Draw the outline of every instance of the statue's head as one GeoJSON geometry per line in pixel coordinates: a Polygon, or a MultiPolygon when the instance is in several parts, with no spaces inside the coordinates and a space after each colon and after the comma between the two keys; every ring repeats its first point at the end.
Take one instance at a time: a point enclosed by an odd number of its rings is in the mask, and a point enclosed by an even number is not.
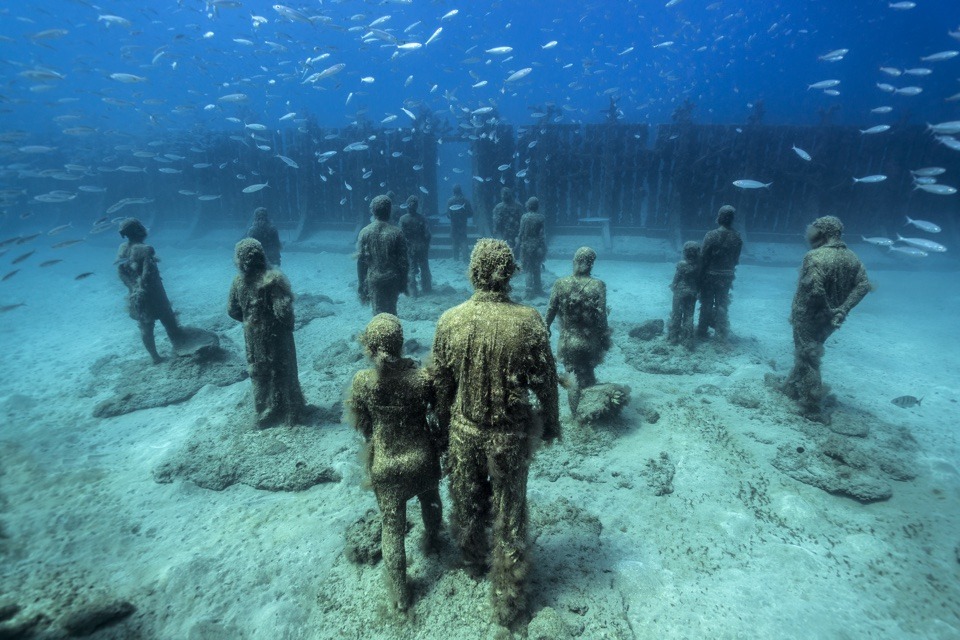
{"type": "Polygon", "coordinates": [[[509,292],[510,280],[517,268],[513,253],[507,243],[498,239],[484,238],[477,241],[471,254],[469,269],[470,281],[476,290],[480,291],[509,292]]]}
{"type": "Polygon", "coordinates": [[[391,358],[400,358],[403,346],[403,331],[399,320],[396,316],[386,313],[380,313],[370,321],[359,339],[369,356],[374,359],[384,356],[391,358]]]}
{"type": "Polygon", "coordinates": [[[136,242],[141,242],[147,237],[148,233],[146,228],[137,218],[128,218],[120,222],[119,227],[119,234],[123,237],[136,242]]]}
{"type": "Polygon", "coordinates": [[[418,212],[420,200],[416,195],[412,195],[407,198],[406,203],[407,211],[414,214],[418,212]]]}
{"type": "Polygon", "coordinates": [[[235,264],[242,273],[247,274],[251,274],[266,270],[267,266],[267,262],[264,250],[261,244],[258,240],[251,238],[244,238],[235,245],[235,264]]]}
{"type": "Polygon", "coordinates": [[[371,200],[370,207],[370,211],[374,218],[381,221],[389,220],[391,212],[392,204],[391,198],[386,195],[378,195],[371,200]]]}
{"type": "Polygon", "coordinates": [[[723,205],[719,210],[717,216],[717,223],[725,228],[729,228],[733,223],[734,217],[736,210],[732,205],[723,205]]]}
{"type": "Polygon", "coordinates": [[[461,185],[457,184],[456,183],[453,187],[453,195],[457,197],[463,197],[463,193],[461,185]]]}
{"type": "Polygon", "coordinates": [[[699,260],[701,247],[699,242],[693,241],[687,241],[682,248],[682,255],[685,260],[689,262],[695,262],[699,260]]]}
{"type": "Polygon", "coordinates": [[[514,195],[513,190],[509,187],[503,187],[501,190],[501,198],[503,202],[512,202],[514,199],[514,195]]]}
{"type": "Polygon", "coordinates": [[[534,197],[530,197],[525,204],[527,211],[533,212],[537,212],[539,209],[539,202],[538,198],[534,197]]]}
{"type": "Polygon", "coordinates": [[[596,252],[590,247],[585,246],[579,248],[575,253],[573,260],[573,270],[575,275],[580,275],[589,276],[597,256],[596,252]]]}
{"type": "Polygon", "coordinates": [[[264,225],[269,223],[269,218],[267,209],[264,207],[258,207],[254,212],[254,224],[260,225],[264,225]]]}
{"type": "Polygon", "coordinates": [[[840,219],[834,216],[822,216],[809,225],[806,235],[808,242],[815,248],[823,245],[832,240],[839,240],[843,231],[843,225],[840,219]]]}

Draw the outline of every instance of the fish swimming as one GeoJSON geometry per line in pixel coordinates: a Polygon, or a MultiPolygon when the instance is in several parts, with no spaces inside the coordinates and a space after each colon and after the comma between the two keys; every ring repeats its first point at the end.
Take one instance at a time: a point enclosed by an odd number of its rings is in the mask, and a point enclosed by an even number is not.
{"type": "Polygon", "coordinates": [[[875,175],[871,175],[860,178],[853,177],[853,183],[865,183],[870,184],[882,182],[886,180],[888,176],[880,174],[875,175]]]}
{"type": "Polygon", "coordinates": [[[877,134],[885,132],[891,129],[891,125],[877,125],[864,130],[860,130],[860,134],[877,134]]]}
{"type": "Polygon", "coordinates": [[[254,193],[259,191],[269,186],[268,183],[260,183],[258,184],[254,184],[247,187],[242,190],[243,193],[254,193]]]}
{"type": "Polygon", "coordinates": [[[939,184],[917,184],[914,189],[920,189],[932,194],[941,195],[952,195],[957,193],[957,189],[951,186],[939,184]]]}
{"type": "Polygon", "coordinates": [[[893,245],[895,241],[887,238],[881,237],[865,237],[861,235],[862,240],[868,243],[878,246],[885,247],[889,247],[893,245]]]}
{"type": "Polygon", "coordinates": [[[773,183],[764,183],[760,181],[745,179],[741,179],[739,180],[735,180],[732,184],[737,187],[743,189],[752,189],[769,188],[773,183]]]}
{"type": "Polygon", "coordinates": [[[11,304],[0,307],[0,313],[5,313],[20,307],[26,306],[26,303],[19,303],[11,304]]]}
{"type": "Polygon", "coordinates": [[[791,149],[803,160],[808,162],[812,160],[811,156],[803,149],[799,148],[794,144],[791,149]]]}
{"type": "Polygon", "coordinates": [[[947,251],[947,248],[943,245],[933,241],[922,238],[909,238],[902,237],[898,232],[897,237],[897,241],[902,242],[908,245],[924,251],[942,253],[947,251]]]}
{"type": "Polygon", "coordinates": [[[11,264],[18,264],[26,260],[36,253],[36,250],[32,250],[28,252],[19,256],[12,261],[11,264]]]}
{"type": "Polygon", "coordinates": [[[908,395],[904,395],[896,398],[891,401],[895,405],[902,408],[909,408],[915,406],[920,406],[923,398],[917,398],[913,396],[908,395]]]}
{"type": "Polygon", "coordinates": [[[906,216],[907,223],[903,226],[911,225],[923,231],[930,233],[939,233],[942,231],[941,227],[931,222],[923,220],[916,220],[912,219],[908,216],[906,216]]]}
{"type": "Polygon", "coordinates": [[[74,279],[78,281],[83,280],[95,274],[94,272],[85,272],[76,276],[74,279]]]}

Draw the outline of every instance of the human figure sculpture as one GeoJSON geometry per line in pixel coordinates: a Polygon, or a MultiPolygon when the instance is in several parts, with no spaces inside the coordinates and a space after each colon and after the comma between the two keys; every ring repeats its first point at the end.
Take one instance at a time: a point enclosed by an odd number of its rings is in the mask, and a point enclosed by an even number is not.
{"type": "Polygon", "coordinates": [[[546,319],[548,330],[556,317],[560,318],[560,331],[557,354],[559,359],[575,378],[568,387],[568,400],[572,414],[576,415],[582,391],[596,384],[595,369],[611,346],[611,331],[608,324],[608,313],[605,282],[590,275],[597,255],[590,247],[581,247],[575,253],[573,260],[573,275],[559,279],[553,284],[546,319]]]}
{"type": "Polygon", "coordinates": [[[494,231],[497,237],[506,241],[514,249],[523,212],[521,206],[515,199],[513,189],[504,186],[501,190],[501,202],[495,206],[492,214],[494,231]]]}
{"type": "Polygon", "coordinates": [[[669,322],[667,339],[669,343],[682,345],[689,349],[694,349],[694,316],[696,303],[699,291],[700,259],[700,247],[699,243],[691,241],[684,243],[682,251],[682,259],[677,263],[674,278],[670,286],[673,293],[672,311],[669,322]]]}
{"type": "Polygon", "coordinates": [[[453,186],[453,196],[449,198],[447,206],[451,227],[451,237],[453,257],[454,261],[466,260],[468,256],[466,251],[467,241],[467,227],[468,219],[473,216],[473,210],[470,201],[465,198],[461,186],[458,184],[453,186]]]}
{"type": "Polygon", "coordinates": [[[281,264],[281,252],[282,244],[277,230],[270,220],[267,209],[263,207],[258,207],[254,212],[254,219],[252,224],[247,231],[247,237],[258,240],[261,244],[269,264],[274,267],[280,268],[281,264]]]}
{"type": "Polygon", "coordinates": [[[397,314],[397,301],[400,293],[407,293],[409,265],[407,246],[400,229],[389,223],[392,205],[388,197],[381,195],[373,198],[369,207],[374,220],[359,233],[357,245],[358,294],[362,304],[371,304],[374,316],[383,313],[397,314]]]}
{"type": "Polygon", "coordinates": [[[822,404],[829,390],[822,384],[820,367],[824,351],[824,343],[842,324],[849,313],[871,289],[864,266],[854,252],[847,248],[841,237],[844,225],[837,217],[825,216],[815,220],[808,228],[806,236],[811,248],[804,257],[790,315],[795,349],[795,363],[783,386],[784,393],[798,402],[801,414],[811,420],[827,421],[822,404]]]}
{"type": "Polygon", "coordinates": [[[425,217],[419,213],[419,198],[411,195],[407,200],[407,213],[401,217],[399,225],[407,246],[409,269],[408,290],[410,294],[416,296],[420,293],[429,294],[432,290],[432,281],[429,263],[429,249],[432,236],[425,217]]]}
{"type": "Polygon", "coordinates": [[[269,267],[262,245],[255,239],[245,238],[235,246],[235,262],[239,272],[232,283],[227,308],[230,317],[243,323],[246,356],[249,374],[252,382],[257,426],[263,428],[283,424],[300,424],[305,417],[306,405],[298,378],[296,349],[293,335],[294,327],[293,295],[289,281],[280,271],[269,267]]]}
{"type": "Polygon", "coordinates": [[[159,260],[153,247],[144,243],[148,233],[145,227],[137,218],[127,218],[119,224],[119,234],[127,240],[119,248],[116,263],[119,277],[128,289],[128,311],[131,318],[137,321],[143,344],[155,364],[163,362],[155,343],[155,322],[160,320],[175,350],[186,340],[185,332],[178,321],[166,293],[157,264],[159,260]]]}
{"type": "Polygon", "coordinates": [[[410,604],[410,593],[406,573],[405,533],[407,528],[406,511],[407,501],[416,496],[419,500],[424,527],[423,547],[429,551],[437,547],[442,521],[442,508],[439,490],[440,470],[438,446],[428,420],[428,414],[434,401],[433,385],[429,374],[411,359],[402,357],[403,333],[399,320],[391,314],[379,314],[370,321],[360,339],[375,367],[360,371],[355,375],[347,397],[348,415],[366,442],[365,460],[370,480],[382,517],[381,546],[391,600],[396,609],[405,610],[410,604]]]}
{"type": "Polygon", "coordinates": [[[438,322],[432,351],[440,430],[448,434],[448,462],[454,535],[469,572],[477,577],[486,570],[491,543],[487,528],[492,526],[491,597],[496,621],[507,628],[518,622],[527,610],[525,583],[530,564],[527,549],[527,474],[536,440],[552,441],[560,436],[556,369],[546,328],[537,310],[510,301],[510,279],[517,268],[510,247],[502,240],[480,239],[472,251],[468,274],[476,292],[469,300],[445,312],[438,322]],[[540,401],[536,409],[529,401],[530,392],[540,401]]]}
{"type": "Polygon", "coordinates": [[[547,251],[545,228],[545,218],[539,211],[539,200],[535,197],[530,197],[526,203],[527,212],[521,217],[518,235],[516,242],[520,258],[521,270],[525,275],[526,289],[525,294],[527,298],[542,295],[543,291],[541,278],[543,266],[547,251]]]}
{"type": "Polygon", "coordinates": [[[719,226],[706,234],[702,243],[700,255],[700,313],[698,321],[697,334],[700,338],[708,337],[710,327],[714,328],[716,338],[722,343],[729,338],[729,318],[730,292],[735,276],[735,270],[740,258],[743,242],[738,232],[732,228],[735,210],[731,205],[724,205],[719,209],[716,220],[719,226]]]}

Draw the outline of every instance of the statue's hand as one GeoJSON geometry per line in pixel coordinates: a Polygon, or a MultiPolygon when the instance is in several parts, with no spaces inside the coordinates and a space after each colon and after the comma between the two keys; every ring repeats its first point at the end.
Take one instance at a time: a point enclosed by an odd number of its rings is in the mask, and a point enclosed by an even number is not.
{"type": "Polygon", "coordinates": [[[839,328],[845,320],[846,314],[843,310],[837,310],[833,312],[831,323],[835,328],[839,328]]]}

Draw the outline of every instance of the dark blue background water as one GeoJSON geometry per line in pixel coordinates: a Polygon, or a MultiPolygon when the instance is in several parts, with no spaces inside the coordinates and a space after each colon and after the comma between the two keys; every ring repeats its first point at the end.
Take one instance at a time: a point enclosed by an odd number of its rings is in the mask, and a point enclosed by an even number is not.
{"type": "Polygon", "coordinates": [[[399,108],[421,102],[442,116],[458,109],[495,105],[501,118],[517,124],[531,123],[530,110],[549,102],[564,106],[565,121],[601,122],[611,94],[628,122],[667,122],[676,106],[689,97],[696,105],[693,117],[696,122],[745,123],[753,102],[764,100],[766,123],[818,124],[821,110],[839,104],[832,122],[861,125],[960,119],[960,102],[944,102],[960,90],[960,57],[944,62],[922,63],[919,57],[960,47],[946,32],[960,28],[960,3],[949,0],[918,0],[915,9],[898,12],[875,0],[761,2],[684,0],[667,9],[661,1],[535,2],[315,2],[289,5],[331,21],[312,25],[286,21],[266,2],[245,1],[242,7],[210,10],[197,0],[89,3],[62,0],[30,3],[5,2],[0,30],[4,38],[4,128],[31,132],[26,143],[59,145],[62,129],[77,125],[157,140],[168,131],[188,131],[197,126],[238,132],[241,127],[225,120],[228,115],[278,128],[297,124],[277,120],[288,112],[312,116],[323,126],[345,126],[363,109],[374,124],[390,114],[400,115],[393,127],[410,124],[399,108]],[[423,42],[441,25],[442,35],[427,47],[390,59],[397,49],[383,41],[363,44],[364,26],[386,14],[392,18],[378,26],[404,39],[423,42]],[[64,74],[64,80],[38,84],[17,74],[38,64],[64,74]],[[880,65],[932,68],[931,76],[891,78],[877,71],[880,65]],[[919,97],[895,96],[877,90],[876,82],[924,87],[919,97]],[[346,63],[343,72],[312,85],[300,84],[305,76],[336,63],[346,63]],[[806,86],[824,79],[841,79],[840,96],[827,96],[806,86]],[[844,61],[820,62],[817,57],[838,47],[851,49],[844,61]],[[116,14],[131,21],[131,29],[98,22],[99,14],[116,14]],[[125,84],[109,79],[111,73],[131,73],[148,78],[145,83],[125,84]],[[29,35],[55,27],[70,32],[56,39],[31,39],[29,35]],[[250,97],[243,105],[217,103],[220,96],[241,92],[250,97]],[[506,77],[525,66],[534,69],[523,81],[505,86],[506,77]],[[513,46],[512,57],[486,55],[485,48],[513,46]],[[894,106],[894,112],[883,117],[868,112],[879,105],[894,106]],[[325,53],[331,54],[308,71],[304,60],[325,53]],[[251,14],[270,22],[254,29],[251,14]],[[439,18],[454,8],[460,13],[441,23],[439,18]],[[559,44],[548,51],[540,47],[553,39],[559,44]],[[485,88],[471,88],[479,79],[489,81],[485,88]],[[234,42],[234,38],[251,39],[253,46],[234,42]],[[404,35],[403,30],[419,20],[421,24],[404,35]],[[675,41],[670,47],[653,48],[664,41],[675,41]],[[375,78],[373,85],[360,82],[367,75],[375,78]],[[151,61],[161,49],[164,53],[154,66],[151,61]],[[53,121],[64,114],[78,119],[53,121]]]}

